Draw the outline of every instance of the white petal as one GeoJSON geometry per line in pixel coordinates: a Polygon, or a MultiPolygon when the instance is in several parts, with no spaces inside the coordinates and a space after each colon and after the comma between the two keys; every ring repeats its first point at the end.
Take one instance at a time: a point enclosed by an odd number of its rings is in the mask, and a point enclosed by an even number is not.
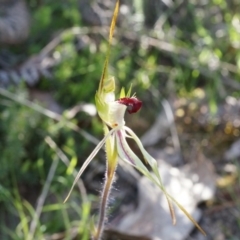
{"type": "Polygon", "coordinates": [[[136,165],[135,162],[137,161],[135,161],[137,157],[132,151],[128,145],[125,138],[125,132],[121,130],[117,130],[115,134],[116,135],[117,145],[117,150],[120,158],[130,164],[134,166],[136,165]]]}
{"type": "Polygon", "coordinates": [[[124,116],[125,113],[127,108],[126,106],[115,101],[113,102],[109,102],[109,117],[112,128],[113,127],[117,126],[122,127],[125,125],[124,116]]]}
{"type": "Polygon", "coordinates": [[[129,127],[125,126],[124,127],[124,128],[136,142],[142,153],[144,157],[146,157],[148,161],[151,166],[156,164],[156,160],[146,151],[142,144],[140,140],[137,136],[129,127]]]}
{"type": "Polygon", "coordinates": [[[130,135],[135,141],[137,144],[146,161],[148,162],[152,169],[160,184],[161,185],[163,186],[162,183],[161,177],[159,173],[158,168],[157,162],[145,149],[142,144],[140,140],[134,132],[128,127],[124,126],[124,128],[130,135]]]}
{"type": "Polygon", "coordinates": [[[115,93],[113,92],[109,92],[111,93],[107,93],[105,96],[104,100],[106,103],[115,101],[115,93]]]}
{"type": "Polygon", "coordinates": [[[123,130],[118,130],[114,133],[116,134],[117,144],[117,150],[120,158],[126,162],[130,164],[136,168],[142,173],[153,181],[156,182],[156,179],[153,177],[145,166],[135,153],[131,150],[125,138],[125,131],[123,130]]]}

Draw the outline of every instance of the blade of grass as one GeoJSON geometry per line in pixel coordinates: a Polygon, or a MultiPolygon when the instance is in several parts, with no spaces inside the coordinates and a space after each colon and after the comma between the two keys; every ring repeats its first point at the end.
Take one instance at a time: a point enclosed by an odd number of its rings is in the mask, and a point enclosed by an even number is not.
{"type": "Polygon", "coordinates": [[[30,224],[30,230],[27,238],[25,239],[30,240],[36,239],[34,237],[34,236],[36,229],[38,220],[39,220],[42,210],[43,206],[50,188],[50,186],[51,184],[57,168],[59,161],[57,158],[54,158],[49,171],[46,181],[43,188],[42,192],[37,201],[37,205],[35,213],[33,219],[30,224]]]}

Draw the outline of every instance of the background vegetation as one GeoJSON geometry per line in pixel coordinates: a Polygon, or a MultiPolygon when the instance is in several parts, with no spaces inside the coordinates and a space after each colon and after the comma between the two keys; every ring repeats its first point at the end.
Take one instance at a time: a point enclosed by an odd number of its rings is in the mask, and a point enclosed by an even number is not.
{"type": "MultiPolygon", "coordinates": [[[[104,170],[98,171],[92,166],[82,177],[88,191],[87,196],[84,187],[80,185],[81,194],[76,190],[67,204],[63,205],[62,202],[73,181],[74,167],[78,169],[94,147],[96,140],[102,137],[101,122],[90,110],[73,112],[74,106],[88,106],[94,102],[94,96],[102,70],[107,44],[106,38],[111,10],[115,2],[107,1],[101,5],[103,14],[87,16],[89,5],[84,1],[71,0],[67,1],[35,0],[28,0],[27,4],[31,14],[31,29],[29,37],[24,43],[14,46],[0,46],[0,56],[10,56],[8,70],[2,66],[1,70],[19,72],[20,84],[6,83],[0,97],[0,210],[0,239],[30,240],[33,233],[36,239],[47,239],[59,232],[64,232],[64,239],[71,239],[73,229],[78,229],[82,240],[89,239],[89,224],[90,212],[96,213],[98,193],[102,186],[94,184],[102,179],[104,170]],[[94,179],[93,184],[86,182],[91,171],[94,179]],[[29,79],[24,78],[24,71],[28,73],[29,79]],[[55,114],[46,111],[49,107],[55,114]],[[34,62],[33,57],[37,57],[38,61],[34,62]],[[32,72],[37,71],[37,77],[32,72]],[[63,161],[69,161],[66,166],[63,161]]],[[[144,103],[144,110],[140,114],[142,121],[141,125],[129,122],[140,136],[150,127],[160,112],[162,99],[167,99],[171,102],[176,99],[183,98],[188,102],[195,99],[197,90],[201,89],[205,94],[204,102],[209,106],[211,116],[217,113],[220,106],[227,97],[238,98],[240,93],[240,40],[240,6],[237,0],[226,1],[220,0],[196,1],[171,1],[168,7],[160,1],[122,1],[121,13],[110,63],[110,73],[115,76],[120,87],[133,85],[133,89],[144,103]]],[[[212,117],[202,129],[189,126],[185,129],[204,151],[210,159],[221,158],[222,151],[215,150],[221,146],[225,149],[240,136],[240,125],[234,125],[234,120],[239,119],[239,111],[231,121],[218,118],[218,124],[212,117]],[[220,142],[211,142],[208,148],[203,144],[205,139],[213,139],[220,135],[220,142]]],[[[236,219],[239,228],[240,221],[239,208],[239,162],[235,159],[234,165],[238,167],[234,179],[224,190],[219,190],[223,197],[219,200],[221,204],[227,201],[232,202],[238,208],[236,219]]],[[[239,231],[223,231],[226,239],[237,239],[240,235],[239,231]]],[[[104,152],[95,159],[99,166],[104,166],[104,152]]],[[[216,171],[224,177],[224,172],[220,166],[216,171]]]]}

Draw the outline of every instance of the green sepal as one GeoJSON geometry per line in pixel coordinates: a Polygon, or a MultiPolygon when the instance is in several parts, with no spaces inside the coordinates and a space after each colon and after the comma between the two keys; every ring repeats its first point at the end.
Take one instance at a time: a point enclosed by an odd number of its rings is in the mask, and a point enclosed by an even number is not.
{"type": "Polygon", "coordinates": [[[95,96],[95,102],[98,113],[103,122],[108,122],[109,105],[105,102],[103,97],[97,92],[95,96]]]}
{"type": "Polygon", "coordinates": [[[123,86],[121,89],[119,98],[124,98],[126,96],[125,93],[125,88],[123,86]]]}

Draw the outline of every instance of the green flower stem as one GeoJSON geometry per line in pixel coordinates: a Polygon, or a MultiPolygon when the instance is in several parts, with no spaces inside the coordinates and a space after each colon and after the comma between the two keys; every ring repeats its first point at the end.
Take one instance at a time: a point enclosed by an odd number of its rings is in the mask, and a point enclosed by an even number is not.
{"type": "Polygon", "coordinates": [[[107,169],[105,179],[104,187],[102,193],[102,195],[99,212],[99,219],[97,229],[97,231],[94,237],[94,240],[100,240],[102,235],[105,219],[106,215],[106,211],[107,207],[108,199],[111,189],[111,187],[113,183],[115,173],[117,166],[117,164],[116,163],[114,167],[111,166],[111,168],[107,163],[107,169]]]}

